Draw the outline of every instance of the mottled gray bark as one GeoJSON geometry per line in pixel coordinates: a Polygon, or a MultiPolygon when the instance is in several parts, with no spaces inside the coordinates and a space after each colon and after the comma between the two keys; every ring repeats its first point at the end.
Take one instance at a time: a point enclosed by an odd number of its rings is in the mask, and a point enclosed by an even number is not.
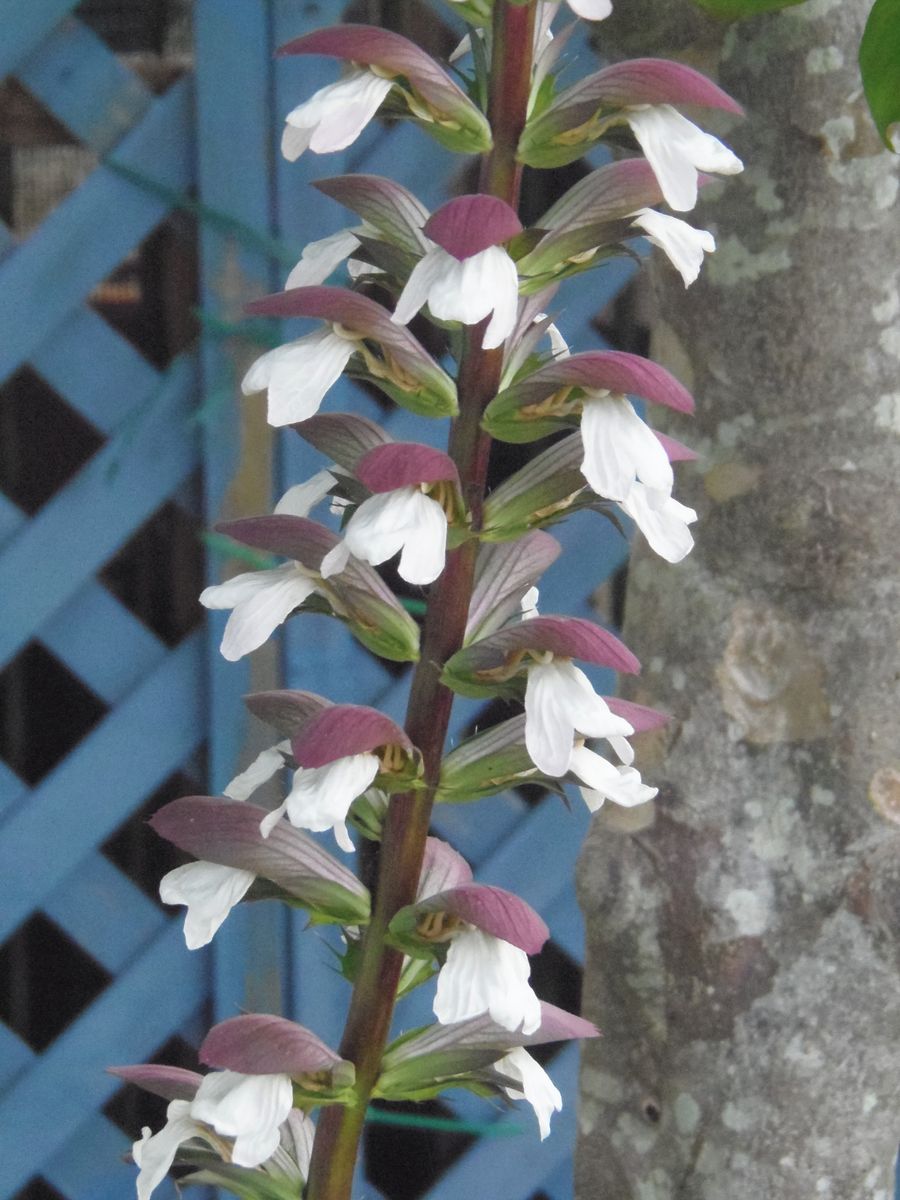
{"type": "Polygon", "coordinates": [[[699,470],[683,469],[677,495],[700,510],[696,549],[686,562],[673,568],[637,548],[629,580],[625,636],[645,665],[632,697],[669,710],[675,717],[666,733],[644,736],[637,763],[661,793],[645,811],[602,810],[591,829],[579,877],[590,942],[584,1008],[605,1034],[585,1051],[578,1174],[581,1200],[888,1200],[900,1124],[900,402],[900,229],[896,159],[881,150],[861,97],[855,56],[869,0],[818,0],[726,29],[696,15],[680,0],[623,0],[602,35],[616,53],[678,56],[714,74],[749,109],[749,122],[726,136],[749,165],[744,175],[719,185],[694,216],[716,229],[720,247],[686,298],[674,273],[659,265],[654,354],[696,391],[697,419],[667,426],[702,451],[699,470]]]}

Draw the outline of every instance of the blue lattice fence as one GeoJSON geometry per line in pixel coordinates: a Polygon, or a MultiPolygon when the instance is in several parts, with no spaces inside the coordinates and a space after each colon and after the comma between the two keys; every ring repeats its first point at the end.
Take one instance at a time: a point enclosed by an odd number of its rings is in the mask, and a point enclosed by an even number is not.
{"type": "MultiPolygon", "coordinates": [[[[203,465],[207,519],[267,508],[270,456],[284,486],[317,470],[322,462],[295,437],[270,446],[260,409],[229,400],[254,347],[239,339],[209,338],[161,371],[152,367],[86,303],[91,291],[189,192],[234,223],[235,235],[202,222],[203,307],[224,322],[237,320],[245,299],[279,285],[284,267],[240,228],[298,247],[344,224],[347,215],[306,186],[311,178],[357,169],[393,173],[433,206],[444,197],[461,165],[407,126],[375,128],[346,154],[285,164],[275,153],[283,113],[335,74],[333,66],[313,60],[271,62],[272,47],[311,28],[342,19],[347,5],[339,0],[297,6],[294,0],[196,0],[194,73],[157,98],[89,29],[69,16],[73,0],[35,0],[25,6],[0,3],[5,35],[0,62],[97,157],[97,167],[21,246],[6,238],[0,270],[0,380],[27,364],[106,441],[53,498],[31,516],[0,502],[0,588],[4,597],[0,663],[12,662],[26,645],[38,643],[103,704],[107,713],[57,767],[31,789],[0,762],[0,943],[40,912],[107,972],[110,983],[40,1055],[0,1023],[0,1199],[7,1200],[37,1175],[68,1200],[130,1195],[134,1170],[119,1161],[130,1139],[100,1111],[116,1087],[101,1071],[105,1063],[144,1059],[175,1034],[194,1041],[210,1006],[223,1017],[242,1005],[291,1013],[336,1042],[343,1016],[330,952],[296,920],[263,905],[234,913],[210,954],[187,954],[179,928],[98,848],[165,780],[205,744],[212,787],[220,786],[251,748],[238,697],[249,686],[271,686],[277,665],[264,655],[247,668],[224,665],[196,633],[169,649],[97,581],[98,572],[130,536],[203,465]],[[285,966],[283,986],[275,982],[276,962],[285,966]]],[[[438,814],[435,828],[470,856],[480,878],[518,890],[547,916],[555,944],[578,963],[582,933],[572,888],[572,869],[587,821],[582,809],[510,795],[438,814]]],[[[542,1147],[532,1135],[476,1143],[428,1193],[435,1200],[470,1191],[523,1200],[540,1189],[555,1200],[570,1197],[574,1108],[569,1106],[542,1147]]],[[[292,622],[283,641],[286,682],[403,714],[406,684],[371,659],[362,665],[337,625],[312,617],[292,622]]],[[[586,516],[561,527],[559,537],[576,552],[545,581],[543,609],[589,614],[591,591],[622,561],[624,546],[604,523],[586,516]]],[[[627,274],[611,272],[568,287],[561,321],[568,336],[584,345],[589,319],[622,286],[627,274]]],[[[557,1056],[551,1070],[567,1097],[575,1094],[576,1056],[572,1048],[557,1056]]],[[[344,383],[328,404],[372,413],[372,402],[344,383]]],[[[427,995],[407,1001],[399,1019],[405,1026],[429,1019],[427,995]]],[[[397,411],[390,424],[397,437],[427,437],[422,424],[397,411]]],[[[497,1114],[465,1096],[456,1105],[460,1116],[489,1122],[497,1114]]],[[[474,713],[461,707],[454,737],[474,713]]]]}

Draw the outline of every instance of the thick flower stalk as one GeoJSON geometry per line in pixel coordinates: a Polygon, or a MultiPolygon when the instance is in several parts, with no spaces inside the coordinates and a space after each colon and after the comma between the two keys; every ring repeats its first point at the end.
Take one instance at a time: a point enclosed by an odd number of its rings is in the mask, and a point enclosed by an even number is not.
{"type": "Polygon", "coordinates": [[[679,113],[679,104],[738,110],[719,88],[688,68],[648,59],[607,68],[563,89],[555,77],[562,39],[553,40],[554,16],[603,20],[610,0],[569,0],[567,8],[537,0],[447,0],[470,25],[471,73],[459,84],[421,49],[398,34],[359,24],[321,30],[283,46],[283,55],[323,54],[342,63],[342,77],[301,101],[286,117],[285,157],[343,149],[378,113],[412,121],[449,150],[482,156],[477,189],[429,212],[407,189],[377,175],[339,176],[317,184],[358,223],[307,247],[282,291],[248,306],[255,316],[312,320],[315,328],[259,357],[242,381],[248,404],[265,392],[270,424],[290,427],[324,456],[322,471],[290,488],[273,512],[226,523],[220,531],[283,562],[206,588],[202,604],[229,612],[220,649],[231,660],[253,652],[298,613],[323,611],[342,623],[370,653],[414,665],[403,727],[375,709],[287,689],[250,695],[247,707],[273,730],[271,744],[217,796],[173,800],[151,820],[156,832],[196,859],[164,877],[161,898],[186,908],[185,939],[192,950],[211,941],[235,904],[267,899],[305,908],[312,922],[341,926],[352,997],[340,1047],[326,1047],[307,1030],[277,1016],[246,1014],[217,1025],[200,1049],[206,1076],[159,1067],[117,1069],[120,1075],[170,1100],[166,1123],[135,1143],[139,1200],[146,1200],[174,1162],[199,1168],[192,1180],[230,1187],[240,1196],[348,1200],[367,1106],[373,1098],[420,1101],[453,1085],[532,1105],[542,1139],[565,1100],[526,1047],[598,1031],[542,1002],[532,985],[530,961],[550,935],[542,919],[518,895],[475,881],[463,858],[428,833],[433,806],[490,796],[525,781],[578,789],[588,807],[647,804],[657,792],[636,771],[630,738],[667,720],[652,709],[596,694],[585,667],[638,672],[637,659],[613,634],[591,621],[538,611],[537,583],[561,549],[546,529],[580,508],[625,512],[658,553],[673,563],[690,551],[693,512],[674,499],[675,466],[692,452],[651,428],[636,401],[690,413],[692,398],[670,374],[638,356],[614,351],[572,351],[549,315],[559,284],[642,237],[660,248],[688,286],[715,240],[657,206],[691,209],[703,174],[741,169],[732,151],[679,113]],[[611,132],[630,135],[639,154],[589,173],[527,230],[518,215],[522,169],[571,162],[611,132]],[[332,410],[328,390],[346,373],[427,421],[450,420],[446,453],[423,442],[398,442],[372,420],[332,410]],[[522,706],[519,714],[444,751],[454,696],[503,697],[522,706]],[[434,987],[432,1027],[390,1040],[397,994],[416,986],[434,987]],[[512,443],[552,440],[489,495],[485,485],[492,438],[512,443]],[[421,630],[375,569],[394,560],[401,579],[428,590],[421,630]],[[346,864],[358,835],[380,844],[371,891],[346,864]],[[433,356],[407,327],[414,317],[429,322],[447,351],[433,356]],[[257,788],[278,780],[281,800],[269,809],[254,802],[257,788]],[[345,271],[348,287],[328,282],[345,271]]]}

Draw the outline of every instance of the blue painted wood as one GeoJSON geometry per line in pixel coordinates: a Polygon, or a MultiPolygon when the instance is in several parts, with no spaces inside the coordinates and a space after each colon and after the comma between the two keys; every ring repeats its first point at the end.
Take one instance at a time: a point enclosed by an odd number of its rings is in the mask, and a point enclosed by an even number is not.
{"type": "Polygon", "coordinates": [[[168,653],[160,640],[137,618],[120,604],[103,585],[92,579],[84,584],[38,632],[39,640],[109,706],[124,698],[168,653]]]}
{"type": "Polygon", "coordinates": [[[17,77],[81,142],[100,155],[109,150],[135,125],[152,103],[152,94],[140,79],[124,65],[94,33],[80,22],[73,19],[62,22],[16,70],[17,77]]]}
{"type": "Polygon", "coordinates": [[[193,637],[182,644],[60,764],[0,826],[0,939],[6,937],[87,854],[104,840],[139,804],[193,753],[205,734],[199,683],[203,675],[200,638],[193,637]]]}
{"type": "Polygon", "coordinates": [[[74,308],[36,347],[30,359],[31,366],[86,419],[104,434],[110,434],[149,399],[161,381],[161,375],[122,337],[88,306],[74,308]]]}
{"type": "Polygon", "coordinates": [[[4,763],[0,761],[0,818],[6,809],[12,807],[20,801],[25,792],[25,786],[13,770],[4,763]]]}
{"type": "Polygon", "coordinates": [[[42,911],[100,963],[112,975],[127,965],[137,950],[155,938],[167,923],[167,919],[158,906],[114,865],[99,852],[86,857],[42,902],[42,911]]]}
{"type": "Polygon", "coordinates": [[[43,1177],[64,1195],[75,1200],[80,1196],[85,1196],[85,1200],[122,1200],[133,1195],[135,1167],[123,1161],[124,1155],[130,1151],[133,1140],[129,1138],[111,1122],[98,1115],[83,1124],[74,1137],[70,1138],[42,1169],[43,1177]]]}
{"type": "Polygon", "coordinates": [[[77,0],[42,0],[24,5],[18,0],[0,0],[0,27],[4,32],[0,50],[0,78],[14,70],[21,60],[31,53],[53,30],[56,25],[75,7],[77,0]]]}
{"type": "Polygon", "coordinates": [[[207,990],[203,956],[185,954],[180,929],[173,921],[147,951],[38,1059],[19,1081],[9,1087],[0,1104],[0,1127],[4,1129],[5,1152],[0,1158],[0,1195],[6,1195],[27,1181],[39,1159],[50,1155],[118,1088],[118,1081],[104,1072],[105,1065],[150,1055],[202,1002],[207,990]]]}
{"type": "MultiPolygon", "coordinates": [[[[170,206],[165,200],[101,166],[75,191],[69,195],[26,242],[0,264],[0,323],[5,331],[0,353],[0,380],[34,352],[48,330],[63,319],[75,303],[83,299],[166,214],[170,206]]],[[[182,79],[153,104],[145,116],[116,149],[116,160],[135,170],[152,163],[152,177],[166,187],[187,191],[192,175],[192,115],[190,82],[182,79]]]]}
{"type": "Polygon", "coordinates": [[[10,1029],[4,1023],[0,1022],[0,1087],[4,1087],[17,1076],[32,1062],[34,1055],[28,1046],[10,1029]]]}
{"type": "Polygon", "coordinates": [[[194,469],[198,460],[196,430],[189,420],[196,396],[195,364],[189,356],[174,361],[152,402],[93,458],[63,490],[50,500],[0,555],[0,590],[8,603],[0,637],[0,662],[7,662],[27,640],[36,626],[59,609],[87,576],[100,567],[130,535],[194,469]]]}

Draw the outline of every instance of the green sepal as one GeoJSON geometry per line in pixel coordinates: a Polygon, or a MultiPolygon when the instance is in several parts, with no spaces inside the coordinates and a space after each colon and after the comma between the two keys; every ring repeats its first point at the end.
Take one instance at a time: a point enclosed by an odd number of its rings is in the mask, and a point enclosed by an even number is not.
{"type": "Polygon", "coordinates": [[[417,662],[419,657],[419,629],[415,621],[399,604],[395,607],[381,601],[371,594],[359,592],[353,617],[341,611],[337,603],[334,607],[311,596],[301,607],[299,611],[308,611],[330,613],[345,623],[359,642],[378,656],[395,662],[417,662]]]}
{"type": "Polygon", "coordinates": [[[453,152],[469,155],[483,154],[490,150],[492,146],[490,127],[485,120],[484,127],[454,130],[445,125],[413,118],[414,123],[445,148],[453,152]]]}
{"type": "Polygon", "coordinates": [[[500,793],[523,783],[538,783],[561,790],[559,781],[549,781],[542,776],[531,760],[524,745],[524,717],[518,716],[466,739],[443,759],[435,801],[446,803],[464,803],[500,793]]]}
{"type": "Polygon", "coordinates": [[[404,907],[397,912],[389,924],[386,940],[394,947],[401,950],[412,958],[429,962],[437,960],[440,965],[446,956],[446,943],[431,941],[422,938],[416,930],[422,913],[415,903],[404,907]]]}
{"type": "Polygon", "coordinates": [[[436,972],[434,963],[424,958],[412,956],[404,966],[398,985],[397,995],[398,999],[408,994],[433,977],[436,972]]]}
{"type": "Polygon", "coordinates": [[[348,1107],[356,1107],[360,1099],[355,1088],[356,1077],[353,1063],[343,1060],[336,1063],[330,1072],[331,1077],[328,1083],[316,1081],[315,1087],[295,1078],[293,1082],[294,1107],[307,1109],[320,1106],[341,1105],[348,1107]]]}
{"type": "Polygon", "coordinates": [[[354,801],[349,814],[349,822],[363,837],[370,841],[380,842],[382,836],[383,824],[387,809],[388,796],[380,789],[372,787],[354,801]]]}
{"type": "Polygon", "coordinates": [[[488,404],[481,422],[482,427],[496,439],[517,444],[529,443],[557,433],[561,429],[578,427],[581,414],[561,415],[541,411],[532,402],[529,406],[529,395],[520,390],[519,383],[526,380],[521,378],[502,391],[488,404]]]}
{"type": "Polygon", "coordinates": [[[432,418],[443,418],[457,416],[458,408],[455,388],[449,380],[451,387],[447,388],[442,386],[438,389],[427,389],[423,387],[416,391],[407,391],[396,384],[367,370],[361,359],[355,357],[345,374],[352,378],[369,382],[399,406],[421,416],[432,418]]]}
{"type": "Polygon", "coordinates": [[[590,489],[580,468],[584,453],[580,434],[573,434],[554,444],[509,478],[489,496],[484,509],[482,540],[492,542],[513,540],[532,529],[552,526],[570,513],[592,507],[612,521],[620,532],[624,532],[611,503],[601,499],[590,489]]]}
{"type": "Polygon", "coordinates": [[[301,1193],[300,1180],[280,1179],[258,1169],[242,1167],[222,1161],[215,1153],[183,1148],[178,1154],[176,1161],[201,1168],[178,1180],[179,1187],[192,1186],[222,1187],[241,1200],[299,1200],[301,1193]]]}
{"type": "Polygon", "coordinates": [[[354,896],[345,889],[323,880],[317,890],[319,897],[316,903],[302,902],[273,882],[258,876],[244,898],[248,901],[276,900],[306,914],[310,925],[368,925],[371,916],[368,896],[354,896]],[[325,897],[330,890],[331,896],[325,897]]]}

